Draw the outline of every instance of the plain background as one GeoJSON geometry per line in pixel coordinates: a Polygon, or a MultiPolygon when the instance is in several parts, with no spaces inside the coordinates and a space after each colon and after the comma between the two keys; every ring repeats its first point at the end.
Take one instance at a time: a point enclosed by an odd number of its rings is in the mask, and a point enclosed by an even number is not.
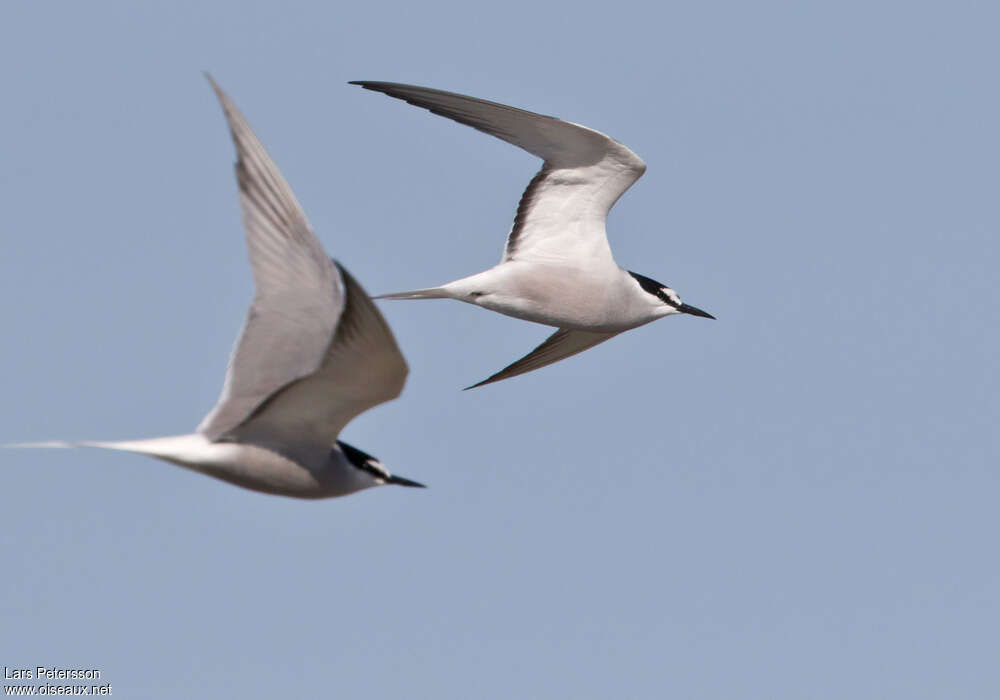
{"type": "Polygon", "coordinates": [[[342,436],[430,489],[384,488],[318,504],[258,495],[139,456],[83,451],[0,452],[0,665],[100,668],[116,697],[569,698],[995,698],[1000,693],[998,316],[1000,109],[997,5],[984,2],[471,3],[434,1],[403,3],[180,2],[4,3],[0,12],[0,314],[0,441],[133,438],[189,432],[214,403],[252,292],[224,120],[201,71],[209,70],[240,106],[294,189],[325,246],[374,294],[439,284],[494,265],[536,159],[498,140],[346,83],[350,79],[395,80],[459,91],[587,124],[630,145],[650,169],[610,214],[610,239],[619,264],[670,285],[719,321],[682,317],[650,324],[558,365],[477,391],[460,392],[533,348],[551,330],[450,301],[381,303],[413,370],[403,397],[352,422],[342,436]]]}

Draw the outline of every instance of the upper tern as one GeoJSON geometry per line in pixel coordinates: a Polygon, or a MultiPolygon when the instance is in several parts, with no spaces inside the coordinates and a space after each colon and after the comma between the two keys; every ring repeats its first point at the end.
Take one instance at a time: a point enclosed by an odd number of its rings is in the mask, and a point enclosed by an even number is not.
{"type": "Polygon", "coordinates": [[[671,314],[684,313],[707,318],[715,317],[682,301],[674,290],[647,277],[618,267],[612,255],[606,235],[606,217],[612,206],[647,169],[643,161],[626,146],[588,127],[492,102],[439,90],[390,82],[352,81],[356,85],[397,98],[511,143],[543,159],[543,165],[522,195],[500,264],[489,270],[436,287],[389,294],[375,298],[400,299],[451,298],[480,306],[510,316],[557,327],[557,331],[526,356],[472,387],[477,387],[537,369],[590,348],[622,332],[671,314]]]}
{"type": "Polygon", "coordinates": [[[238,155],[235,169],[256,293],[239,340],[233,350],[220,399],[193,434],[133,441],[28,443],[14,447],[97,447],[145,454],[259,492],[310,499],[340,496],[373,486],[391,484],[416,487],[422,484],[391,474],[376,458],[336,439],[345,425],[363,411],[400,395],[409,371],[387,324],[367,294],[342,265],[328,258],[291,190],[239,111],[211,77],[206,75],[222,105],[238,155]]]}

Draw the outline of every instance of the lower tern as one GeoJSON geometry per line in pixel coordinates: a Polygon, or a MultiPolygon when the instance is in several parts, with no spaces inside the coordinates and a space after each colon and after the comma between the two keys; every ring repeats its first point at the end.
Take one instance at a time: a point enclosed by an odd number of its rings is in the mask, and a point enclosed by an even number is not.
{"type": "Polygon", "coordinates": [[[378,296],[387,299],[453,298],[520,319],[557,327],[557,331],[527,355],[469,389],[538,369],[593,347],[622,332],[678,312],[712,319],[713,315],[683,302],[673,289],[648,277],[618,267],[612,255],[606,235],[606,218],[612,206],[645,171],[645,163],[626,146],[588,127],[492,102],[435,89],[389,82],[351,81],[356,85],[399,99],[511,143],[545,161],[522,195],[500,264],[488,270],[440,286],[378,296]]]}
{"type": "Polygon", "coordinates": [[[419,488],[424,485],[390,473],[376,458],[336,439],[345,425],[365,410],[400,396],[409,370],[388,325],[367,294],[342,265],[328,258],[291,190],[239,111],[211,77],[206,75],[222,105],[237,152],[236,170],[244,226],[256,291],[244,328],[232,353],[220,400],[193,434],[133,441],[24,444],[20,447],[94,447],[145,454],[254,491],[307,499],[341,496],[385,483],[419,488]]]}

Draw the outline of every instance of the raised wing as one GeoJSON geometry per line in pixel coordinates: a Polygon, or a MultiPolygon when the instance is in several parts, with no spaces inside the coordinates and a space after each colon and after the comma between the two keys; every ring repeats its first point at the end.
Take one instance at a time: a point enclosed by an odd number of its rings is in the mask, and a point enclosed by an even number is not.
{"type": "Polygon", "coordinates": [[[338,432],[355,413],[399,394],[407,369],[388,327],[359,285],[327,257],[292,192],[239,111],[209,76],[226,116],[238,155],[236,166],[242,212],[256,292],[244,327],[233,351],[220,400],[197,429],[211,440],[235,439],[237,432],[245,434],[248,418],[266,426],[275,439],[283,438],[332,446],[338,432]],[[312,394],[308,408],[278,398],[287,393],[300,397],[302,389],[291,391],[316,375],[323,384],[338,373],[331,370],[330,363],[340,361],[356,363],[347,369],[366,379],[385,370],[384,386],[373,380],[370,395],[361,399],[356,379],[348,376],[340,393],[312,394]],[[379,347],[360,356],[349,350],[359,346],[372,345],[379,347]],[[314,416],[303,423],[304,412],[314,416]]]}
{"type": "Polygon", "coordinates": [[[317,371],[284,387],[267,400],[251,417],[231,432],[236,440],[259,443],[298,444],[325,450],[330,448],[345,425],[356,416],[374,406],[397,397],[402,391],[408,371],[405,361],[386,322],[366,292],[343,266],[336,264],[346,291],[346,304],[334,336],[317,371]]]}
{"type": "Polygon", "coordinates": [[[471,389],[535,370],[584,351],[613,337],[619,333],[601,333],[568,329],[559,329],[552,335],[527,355],[486,379],[465,389],[471,389]]]}
{"type": "Polygon", "coordinates": [[[608,212],[621,195],[646,171],[642,160],[624,145],[599,132],[584,126],[488,101],[439,90],[395,83],[371,81],[353,81],[357,85],[389,95],[499,138],[542,158],[545,164],[522,195],[513,227],[508,237],[503,260],[536,260],[555,261],[597,259],[613,260],[606,238],[605,223],[608,212]]]}

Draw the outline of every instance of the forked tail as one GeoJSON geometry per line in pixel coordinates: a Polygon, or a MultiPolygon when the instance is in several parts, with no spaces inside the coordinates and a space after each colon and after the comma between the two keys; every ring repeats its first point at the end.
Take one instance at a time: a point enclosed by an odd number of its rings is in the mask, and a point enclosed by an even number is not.
{"type": "Polygon", "coordinates": [[[45,442],[36,442],[14,443],[5,444],[0,447],[7,448],[72,448],[86,446],[85,444],[80,442],[60,441],[47,441],[45,442]]]}
{"type": "Polygon", "coordinates": [[[440,287],[420,289],[381,295],[373,297],[376,299],[421,299],[444,298],[450,298],[451,296],[444,288],[440,287]]]}
{"type": "Polygon", "coordinates": [[[163,459],[179,459],[193,454],[197,455],[199,450],[208,442],[203,436],[197,435],[176,436],[128,441],[57,441],[14,443],[0,446],[6,448],[98,448],[143,454],[163,459]]]}
{"type": "Polygon", "coordinates": [[[98,448],[133,452],[148,453],[148,445],[155,441],[44,441],[40,442],[8,443],[0,446],[4,448],[98,448]]]}

